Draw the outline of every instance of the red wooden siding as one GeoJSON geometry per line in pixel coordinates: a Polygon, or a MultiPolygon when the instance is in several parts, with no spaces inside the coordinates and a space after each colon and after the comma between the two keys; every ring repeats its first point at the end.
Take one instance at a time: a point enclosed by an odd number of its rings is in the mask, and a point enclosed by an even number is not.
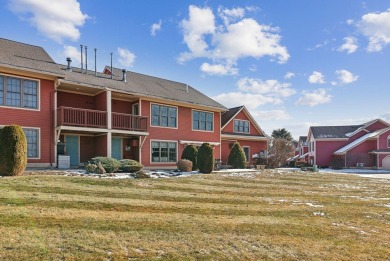
{"type": "Polygon", "coordinates": [[[333,153],[344,146],[349,142],[346,141],[316,141],[315,147],[316,159],[315,164],[322,167],[329,166],[333,157],[333,153]]]}
{"type": "Polygon", "coordinates": [[[54,163],[55,159],[54,144],[54,116],[53,112],[54,106],[53,102],[54,88],[54,81],[46,80],[40,80],[39,100],[40,104],[40,110],[30,110],[5,107],[0,107],[0,125],[7,125],[16,124],[26,128],[40,128],[40,159],[28,159],[28,163],[38,163],[47,164],[54,163]]]}
{"type": "Polygon", "coordinates": [[[390,149],[390,148],[388,148],[388,144],[387,140],[390,134],[390,130],[385,132],[379,136],[379,145],[378,149],[386,149],[390,149]]]}
{"type": "Polygon", "coordinates": [[[107,156],[107,135],[103,135],[99,136],[96,136],[95,139],[95,156],[107,156]]]}
{"type": "MultiPolygon", "coordinates": [[[[148,117],[149,135],[143,145],[142,150],[142,164],[146,166],[176,166],[176,163],[151,163],[151,144],[150,140],[174,141],[177,142],[180,140],[209,142],[220,142],[220,112],[214,112],[214,121],[213,132],[199,131],[192,131],[192,109],[187,107],[178,107],[178,128],[167,128],[151,126],[150,108],[151,102],[143,100],[141,104],[141,114],[148,117]]],[[[185,145],[178,143],[178,154],[177,158],[180,159],[185,145]]],[[[216,159],[220,158],[220,146],[216,146],[214,149],[214,154],[216,159]]],[[[161,102],[156,104],[162,104],[161,102]]]]}
{"type": "Polygon", "coordinates": [[[346,157],[346,166],[349,167],[356,167],[357,162],[358,163],[364,163],[365,168],[366,167],[373,166],[375,165],[373,154],[369,154],[369,152],[375,150],[377,146],[377,141],[375,140],[367,140],[348,151],[346,157]]]}
{"type": "Polygon", "coordinates": [[[94,157],[99,155],[95,155],[95,148],[96,148],[95,144],[95,140],[96,138],[92,136],[80,136],[80,162],[86,162],[90,160],[94,157]]]}

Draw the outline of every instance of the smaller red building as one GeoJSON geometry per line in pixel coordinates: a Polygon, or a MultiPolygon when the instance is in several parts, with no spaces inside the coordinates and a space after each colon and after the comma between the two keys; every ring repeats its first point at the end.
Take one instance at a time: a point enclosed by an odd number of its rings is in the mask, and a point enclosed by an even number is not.
{"type": "Polygon", "coordinates": [[[231,108],[227,111],[223,112],[221,116],[221,156],[222,164],[226,164],[231,148],[236,141],[243,147],[247,160],[249,165],[253,158],[261,156],[261,155],[266,156],[266,152],[268,147],[269,138],[253,118],[245,106],[238,106],[240,107],[231,108]]]}
{"type": "Polygon", "coordinates": [[[343,167],[371,167],[381,169],[390,169],[390,124],[380,119],[377,119],[360,125],[340,126],[322,126],[310,127],[308,135],[308,149],[309,163],[325,167],[331,166],[336,161],[342,161],[343,167]]]}

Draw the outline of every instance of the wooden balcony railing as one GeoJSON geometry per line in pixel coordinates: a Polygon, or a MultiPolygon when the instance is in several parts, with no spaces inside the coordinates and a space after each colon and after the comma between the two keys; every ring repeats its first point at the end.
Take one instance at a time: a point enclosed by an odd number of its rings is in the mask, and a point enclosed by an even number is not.
{"type": "Polygon", "coordinates": [[[58,125],[77,126],[87,127],[100,128],[107,128],[107,112],[103,111],[83,109],[78,108],[62,107],[57,108],[57,119],[58,125]]]}
{"type": "MultiPolygon", "coordinates": [[[[77,108],[63,107],[59,107],[57,110],[57,126],[65,125],[66,126],[91,127],[94,128],[108,128],[107,119],[107,112],[103,111],[93,110],[77,108]]],[[[146,132],[147,130],[147,117],[140,116],[128,114],[118,113],[112,113],[112,128],[124,130],[146,132]]]]}
{"type": "Polygon", "coordinates": [[[147,117],[140,116],[128,114],[118,113],[112,113],[112,128],[114,129],[118,129],[136,131],[146,132],[147,130],[147,117]]]}

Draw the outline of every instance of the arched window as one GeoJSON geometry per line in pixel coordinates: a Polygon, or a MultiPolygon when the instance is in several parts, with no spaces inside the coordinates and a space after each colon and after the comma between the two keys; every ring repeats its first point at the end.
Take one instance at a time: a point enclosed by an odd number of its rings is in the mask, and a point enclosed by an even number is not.
{"type": "Polygon", "coordinates": [[[389,149],[390,147],[390,134],[387,138],[387,145],[389,149]]]}

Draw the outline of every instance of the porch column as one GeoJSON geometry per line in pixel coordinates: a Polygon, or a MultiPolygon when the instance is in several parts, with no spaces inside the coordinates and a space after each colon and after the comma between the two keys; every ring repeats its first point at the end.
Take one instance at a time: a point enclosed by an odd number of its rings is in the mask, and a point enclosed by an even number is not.
{"type": "Polygon", "coordinates": [[[111,93],[112,94],[110,90],[107,90],[106,93],[106,100],[107,122],[107,128],[110,129],[112,128],[112,97],[111,93]]]}
{"type": "Polygon", "coordinates": [[[113,133],[109,132],[107,134],[107,157],[112,157],[112,134],[113,133]]]}
{"type": "Polygon", "coordinates": [[[111,157],[112,155],[112,134],[110,130],[112,129],[112,103],[111,98],[112,100],[112,94],[110,90],[107,90],[106,93],[106,101],[107,119],[107,127],[109,131],[107,134],[107,157],[111,157]]]}

